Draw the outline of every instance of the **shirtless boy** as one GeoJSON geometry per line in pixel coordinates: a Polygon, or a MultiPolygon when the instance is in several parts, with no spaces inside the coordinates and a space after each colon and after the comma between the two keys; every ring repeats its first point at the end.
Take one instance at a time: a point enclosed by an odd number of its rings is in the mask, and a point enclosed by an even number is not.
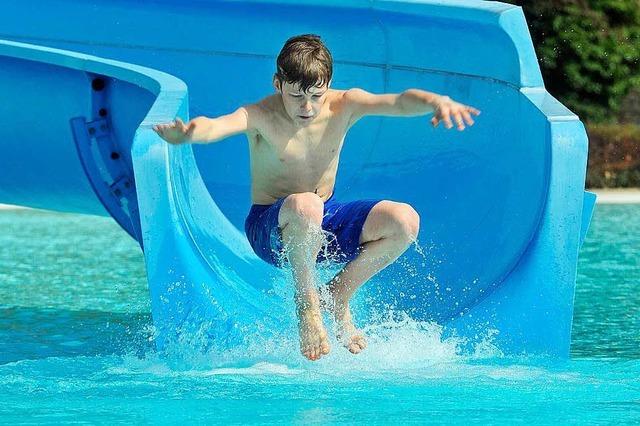
{"type": "Polygon", "coordinates": [[[474,123],[472,115],[478,115],[479,111],[443,96],[417,89],[410,89],[398,94],[373,94],[361,89],[338,90],[330,88],[333,64],[331,54],[317,35],[300,35],[289,39],[279,53],[273,84],[277,92],[254,104],[246,105],[229,114],[213,118],[197,117],[186,123],[177,118],[174,122],[154,125],[154,130],[170,144],[212,143],[240,133],[246,134],[250,145],[252,196],[253,205],[245,222],[245,231],[256,254],[267,262],[281,266],[279,253],[285,253],[292,270],[295,283],[295,300],[298,314],[301,353],[312,361],[330,352],[330,347],[320,308],[330,309],[336,323],[338,340],[355,355],[366,347],[365,335],[354,326],[349,307],[349,301],[358,288],[378,272],[396,260],[416,239],[419,229],[419,215],[409,204],[383,200],[362,200],[343,203],[334,199],[334,184],[345,133],[361,118],[369,115],[412,116],[434,113],[430,123],[437,127],[441,121],[448,130],[455,125],[459,131],[474,123]],[[325,251],[331,252],[330,258],[348,263],[326,284],[332,301],[321,306],[315,272],[316,262],[323,259],[325,251]],[[326,243],[322,229],[335,235],[326,250],[321,250],[326,243]]]}

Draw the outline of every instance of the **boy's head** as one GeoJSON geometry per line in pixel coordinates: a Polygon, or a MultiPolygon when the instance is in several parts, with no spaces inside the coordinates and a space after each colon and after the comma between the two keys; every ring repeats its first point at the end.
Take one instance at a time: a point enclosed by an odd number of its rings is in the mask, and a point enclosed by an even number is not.
{"type": "Polygon", "coordinates": [[[322,42],[319,36],[311,34],[305,34],[288,39],[277,58],[277,71],[274,76],[274,86],[282,95],[283,103],[286,111],[295,123],[304,125],[312,121],[319,112],[332,79],[333,63],[330,52],[322,42]]]}

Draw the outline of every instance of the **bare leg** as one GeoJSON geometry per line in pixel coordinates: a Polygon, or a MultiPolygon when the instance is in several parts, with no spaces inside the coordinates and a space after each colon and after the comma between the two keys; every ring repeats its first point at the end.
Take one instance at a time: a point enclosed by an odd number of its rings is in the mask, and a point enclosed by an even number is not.
{"type": "Polygon", "coordinates": [[[316,264],[316,259],[324,239],[321,229],[323,210],[323,200],[314,193],[291,194],[284,202],[279,213],[279,225],[282,231],[284,247],[291,265],[295,283],[295,300],[299,322],[299,328],[301,352],[310,360],[317,360],[323,355],[328,354],[330,349],[326,330],[322,322],[319,297],[317,289],[316,264]]]}
{"type": "Polygon", "coordinates": [[[328,286],[333,298],[333,304],[332,309],[338,330],[338,337],[351,353],[358,353],[367,346],[364,335],[354,326],[349,307],[349,301],[358,288],[380,271],[393,262],[403,253],[416,238],[419,230],[419,216],[408,204],[383,201],[373,207],[366,220],[360,238],[361,250],[358,256],[350,262],[329,281],[328,286]]]}

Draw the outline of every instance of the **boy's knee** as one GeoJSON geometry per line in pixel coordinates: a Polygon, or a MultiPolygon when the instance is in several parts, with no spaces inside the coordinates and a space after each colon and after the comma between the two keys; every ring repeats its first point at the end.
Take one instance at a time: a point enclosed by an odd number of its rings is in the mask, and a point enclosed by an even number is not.
{"type": "Polygon", "coordinates": [[[411,205],[403,203],[402,212],[401,216],[402,218],[401,222],[404,235],[411,241],[415,241],[418,237],[418,233],[420,230],[420,216],[418,213],[411,205]]]}
{"type": "Polygon", "coordinates": [[[395,229],[396,227],[396,232],[402,236],[402,238],[408,241],[415,241],[419,232],[420,224],[420,216],[411,205],[404,203],[399,203],[394,210],[392,216],[395,229]]]}
{"type": "Polygon", "coordinates": [[[299,193],[289,195],[285,200],[280,210],[279,219],[279,224],[282,227],[292,222],[303,223],[312,223],[321,225],[324,211],[324,202],[317,194],[309,192],[299,193]]]}

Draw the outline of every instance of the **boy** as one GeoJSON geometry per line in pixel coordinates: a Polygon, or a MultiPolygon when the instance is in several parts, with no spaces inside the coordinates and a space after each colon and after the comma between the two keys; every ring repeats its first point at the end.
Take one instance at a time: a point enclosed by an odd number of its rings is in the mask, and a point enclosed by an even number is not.
{"type": "Polygon", "coordinates": [[[480,111],[439,95],[412,88],[400,94],[375,95],[360,89],[331,90],[332,56],[318,36],[308,34],[289,38],[279,54],[273,84],[277,92],[256,103],[238,108],[235,112],[215,118],[197,117],[184,124],[178,117],[173,123],[154,125],[154,130],[169,143],[211,143],[236,134],[246,133],[250,146],[252,193],[252,206],[245,223],[245,231],[256,254],[266,261],[279,266],[278,252],[284,252],[292,268],[295,284],[301,351],[311,361],[329,353],[327,334],[323,324],[315,274],[315,262],[325,257],[321,250],[325,242],[322,229],[335,235],[325,251],[330,252],[331,258],[349,262],[327,285],[332,300],[325,307],[331,311],[336,322],[338,338],[351,353],[359,353],[367,346],[364,334],[353,325],[348,302],[360,286],[400,256],[416,238],[419,230],[419,216],[410,205],[386,200],[364,200],[342,203],[334,199],[334,186],[340,153],[345,134],[361,118],[368,115],[413,116],[435,112],[431,121],[434,127],[442,121],[448,129],[453,127],[452,115],[459,131],[474,123],[472,116],[480,111]]]}

